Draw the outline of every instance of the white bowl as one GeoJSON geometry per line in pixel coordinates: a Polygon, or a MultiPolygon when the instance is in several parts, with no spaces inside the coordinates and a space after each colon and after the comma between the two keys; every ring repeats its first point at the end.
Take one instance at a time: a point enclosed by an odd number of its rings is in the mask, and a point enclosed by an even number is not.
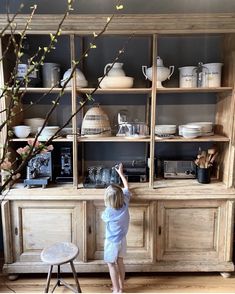
{"type": "Polygon", "coordinates": [[[25,119],[24,122],[26,125],[30,126],[31,130],[32,135],[33,134],[36,134],[39,127],[40,127],[44,124],[45,120],[46,119],[40,118],[27,118],[29,119],[25,119]]]}
{"type": "Polygon", "coordinates": [[[31,130],[29,126],[23,125],[20,125],[13,127],[13,130],[16,137],[20,138],[24,138],[28,137],[28,134],[29,136],[31,130]]]}
{"type": "Polygon", "coordinates": [[[176,132],[176,125],[155,125],[155,134],[158,135],[174,135],[176,132]]]}
{"type": "MultiPolygon", "coordinates": [[[[81,71],[80,69],[76,69],[76,85],[77,87],[81,87],[82,88],[87,86],[88,84],[87,80],[86,80],[84,75],[81,71]]],[[[63,86],[70,76],[71,74],[72,69],[71,68],[69,69],[64,73],[63,78],[60,83],[61,85],[62,86],[63,86]]],[[[71,80],[67,83],[66,87],[71,87],[71,80]]]]}
{"type": "MultiPolygon", "coordinates": [[[[59,126],[45,126],[40,135],[41,138],[48,139],[54,135],[59,129],[59,126]]],[[[40,126],[38,129],[38,132],[40,132],[41,128],[40,126]]]]}
{"type": "Polygon", "coordinates": [[[129,88],[133,87],[134,78],[125,76],[105,76],[102,81],[101,81],[102,77],[98,78],[99,83],[101,80],[100,87],[101,88],[129,88]]]}

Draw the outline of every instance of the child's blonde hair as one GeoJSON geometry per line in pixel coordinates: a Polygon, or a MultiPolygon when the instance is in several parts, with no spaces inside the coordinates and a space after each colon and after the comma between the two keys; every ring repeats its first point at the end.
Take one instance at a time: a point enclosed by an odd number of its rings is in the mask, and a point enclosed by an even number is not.
{"type": "Polygon", "coordinates": [[[124,195],[122,190],[120,186],[113,184],[109,185],[105,191],[105,206],[111,207],[115,209],[119,209],[123,207],[124,201],[124,195]]]}

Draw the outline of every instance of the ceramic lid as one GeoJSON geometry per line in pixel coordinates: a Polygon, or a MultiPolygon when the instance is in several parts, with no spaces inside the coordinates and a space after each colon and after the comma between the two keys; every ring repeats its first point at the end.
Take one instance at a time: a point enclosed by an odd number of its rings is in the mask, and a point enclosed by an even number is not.
{"type": "Polygon", "coordinates": [[[164,66],[163,61],[158,55],[157,57],[157,66],[162,67],[164,66]]]}

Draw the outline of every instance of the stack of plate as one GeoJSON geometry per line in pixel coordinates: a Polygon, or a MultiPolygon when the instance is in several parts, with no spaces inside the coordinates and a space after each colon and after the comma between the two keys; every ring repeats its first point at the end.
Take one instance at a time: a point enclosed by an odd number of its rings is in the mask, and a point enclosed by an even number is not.
{"type": "Polygon", "coordinates": [[[201,131],[202,133],[201,129],[202,130],[200,126],[190,125],[180,125],[179,128],[179,135],[183,136],[185,138],[195,138],[201,136],[201,131]]]}
{"type": "Polygon", "coordinates": [[[186,124],[190,126],[200,127],[201,129],[201,136],[210,136],[214,134],[213,131],[213,123],[211,122],[195,122],[191,123],[186,124]]]}
{"type": "Polygon", "coordinates": [[[155,135],[161,136],[174,135],[176,132],[176,125],[155,125],[155,135]]]}

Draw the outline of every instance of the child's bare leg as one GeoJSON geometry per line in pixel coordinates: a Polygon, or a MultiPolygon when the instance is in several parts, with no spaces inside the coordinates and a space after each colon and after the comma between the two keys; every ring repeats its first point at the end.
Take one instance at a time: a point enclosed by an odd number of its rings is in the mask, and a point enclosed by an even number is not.
{"type": "Polygon", "coordinates": [[[119,282],[119,276],[117,268],[115,263],[107,263],[109,268],[109,271],[112,283],[112,288],[114,293],[118,293],[120,291],[119,282]]]}
{"type": "Polygon", "coordinates": [[[119,279],[120,290],[123,290],[124,288],[125,272],[125,267],[123,262],[123,258],[119,257],[118,256],[117,265],[118,265],[119,279]]]}

